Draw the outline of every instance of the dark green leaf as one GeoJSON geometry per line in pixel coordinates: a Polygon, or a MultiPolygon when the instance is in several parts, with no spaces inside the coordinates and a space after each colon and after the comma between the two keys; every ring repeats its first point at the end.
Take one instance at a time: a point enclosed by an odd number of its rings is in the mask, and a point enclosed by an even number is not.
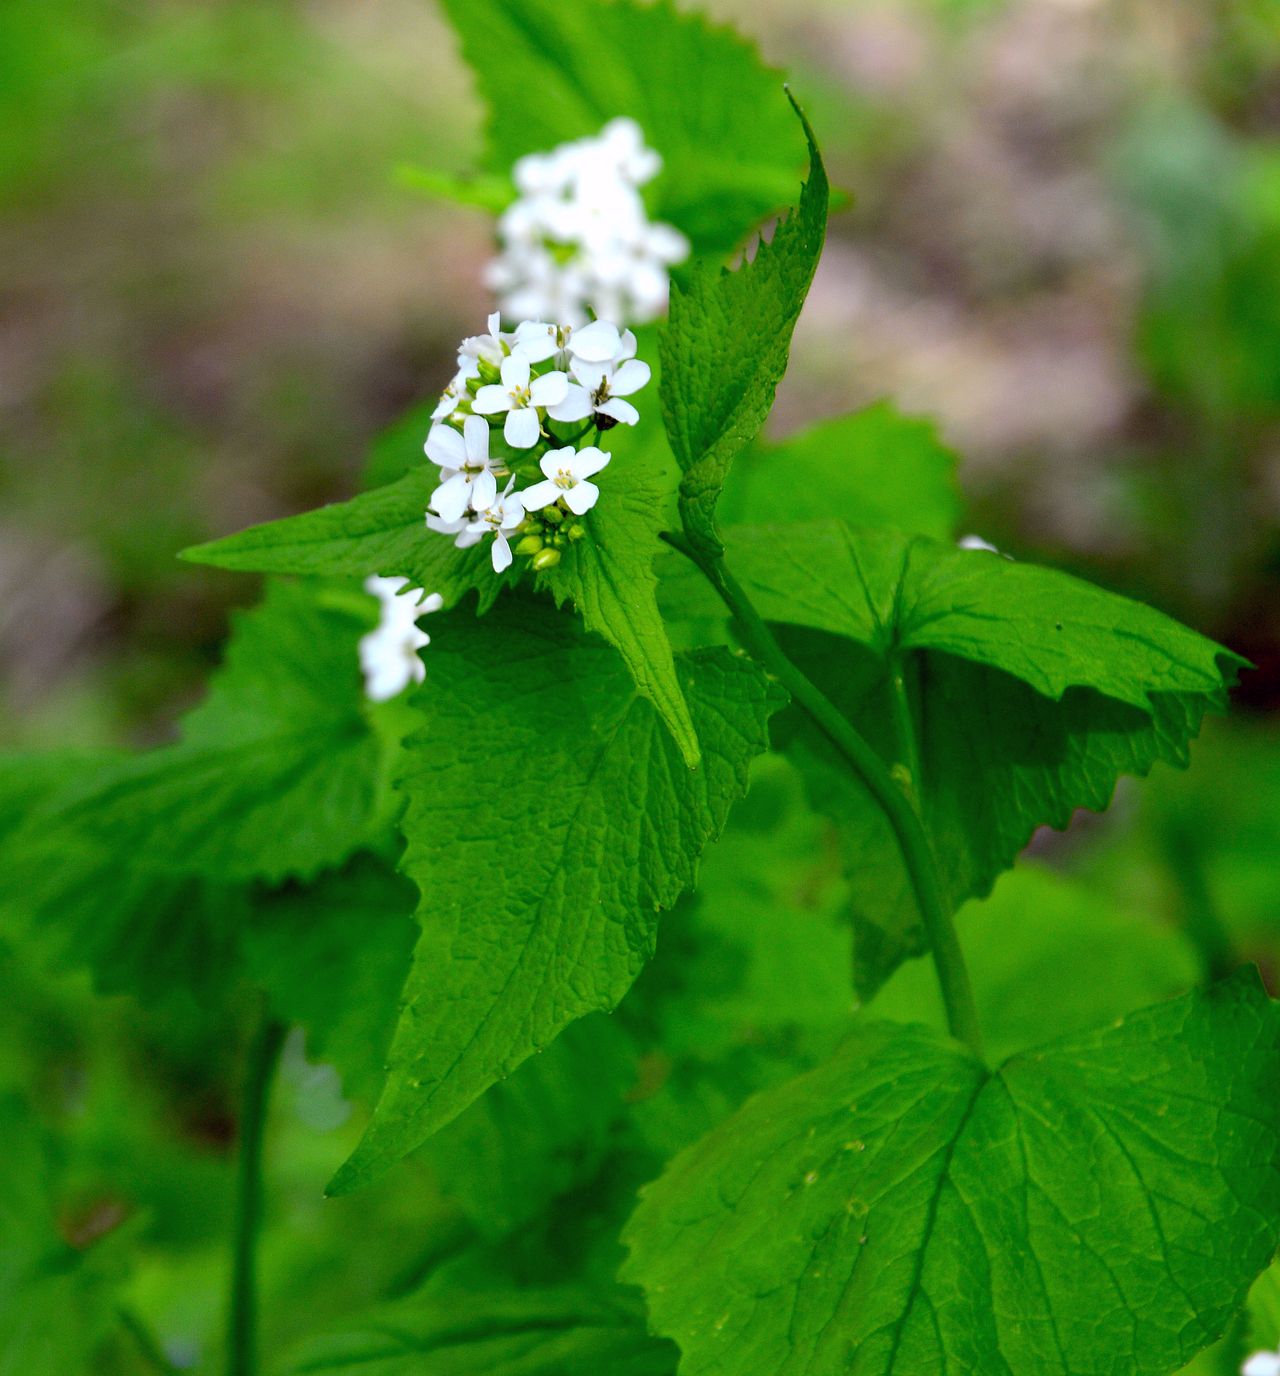
{"type": "Polygon", "coordinates": [[[651,705],[638,695],[616,651],[543,605],[509,599],[482,622],[455,617],[438,626],[432,647],[432,708],[426,728],[407,743],[403,786],[407,795],[405,869],[423,892],[422,931],[392,1052],[388,1084],[366,1138],[333,1183],[336,1192],[354,1188],[419,1144],[578,1017],[615,1006],[652,952],[658,913],[693,884],[698,854],[723,825],[731,802],[745,790],[749,760],[767,744],[767,720],[781,700],[751,663],[717,650],[681,657],[677,664],[704,754],[701,770],[689,772],[651,705]]]}
{"type": "Polygon", "coordinates": [[[699,265],[687,287],[673,287],[668,326],[661,347],[663,415],[670,444],[684,474],[680,490],[681,517],[688,534],[706,550],[719,550],[714,508],[733,459],[758,433],[772,406],[776,388],[786,368],[792,333],[821,254],[827,221],[828,185],[821,157],[809,125],[800,114],[809,144],[810,170],[797,207],[778,226],[770,243],[760,242],[754,257],[731,272],[712,263],[699,265]]]}
{"type": "Polygon", "coordinates": [[[870,1023],[855,1034],[836,1060],[750,1102],[725,1124],[678,1158],[647,1191],[624,1236],[632,1251],[623,1278],[644,1285],[654,1325],[682,1346],[682,1376],[882,1376],[914,1374],[1008,1376],[1166,1376],[1221,1333],[1276,1247],[1280,1226],[1280,1108],[1273,1090],[1280,1074],[1280,1017],[1251,972],[1236,979],[1014,1059],[991,1074],[954,1043],[922,1030],[870,1023]]]}

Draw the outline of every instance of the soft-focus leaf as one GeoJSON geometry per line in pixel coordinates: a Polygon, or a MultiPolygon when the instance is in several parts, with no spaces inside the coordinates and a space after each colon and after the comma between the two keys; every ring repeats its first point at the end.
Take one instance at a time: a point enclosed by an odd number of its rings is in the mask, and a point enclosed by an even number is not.
{"type": "Polygon", "coordinates": [[[444,0],[489,110],[488,164],[494,174],[506,176],[517,157],[599,132],[611,118],[625,114],[640,123],[647,144],[663,157],[663,172],[648,189],[652,215],[683,230],[699,253],[721,256],[739,245],[763,218],[788,201],[803,160],[803,145],[787,105],[781,76],[764,67],[753,46],[727,28],[711,26],[701,15],[679,13],[668,0],[645,4],[632,0],[444,0]]]}
{"type": "Polygon", "coordinates": [[[682,1376],[883,1376],[918,1372],[1015,1376],[1165,1376],[1220,1334],[1275,1249],[1278,1236],[1280,1108],[1273,1089],[1280,1071],[1280,1017],[1252,973],[1013,1059],[992,1074],[949,1040],[922,1030],[873,1023],[859,1029],[836,1060],[761,1096],[684,1154],[647,1191],[624,1236],[632,1252],[622,1276],[645,1287],[653,1325],[682,1346],[682,1376]]]}
{"type": "Polygon", "coordinates": [[[837,419],[819,422],[777,443],[756,442],[734,461],[716,512],[722,524],[803,521],[822,514],[835,515],[856,527],[883,526],[945,540],[954,538],[962,508],[955,478],[956,456],[942,444],[931,421],[904,415],[890,403],[883,402],[837,419]]]}
{"type": "Polygon", "coordinates": [[[366,1138],[331,1187],[339,1192],[354,1188],[411,1150],[578,1017],[615,1006],[653,951],[657,914],[693,884],[699,854],[746,787],[748,765],[767,743],[767,719],[782,701],[751,663],[718,650],[680,657],[678,667],[702,748],[702,767],[689,771],[651,705],[638,695],[616,651],[543,605],[508,600],[483,622],[454,617],[440,625],[432,646],[432,708],[425,729],[407,742],[403,784],[406,795],[404,868],[422,890],[421,934],[392,1051],[388,1083],[366,1138]]]}
{"type": "Polygon", "coordinates": [[[364,1376],[553,1376],[674,1376],[677,1354],[672,1344],[647,1336],[641,1316],[629,1302],[573,1289],[529,1290],[501,1292],[449,1290],[388,1305],[309,1342],[286,1369],[294,1376],[337,1371],[364,1376]]]}

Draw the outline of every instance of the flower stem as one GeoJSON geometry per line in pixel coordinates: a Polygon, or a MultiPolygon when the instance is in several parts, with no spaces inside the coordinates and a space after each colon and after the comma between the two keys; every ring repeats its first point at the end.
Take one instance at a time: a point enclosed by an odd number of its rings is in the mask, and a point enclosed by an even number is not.
{"type": "Polygon", "coordinates": [[[256,1259],[263,1200],[262,1160],[264,1131],[272,1081],[286,1031],[286,1025],[267,1014],[262,1020],[249,1051],[240,1122],[227,1355],[227,1376],[257,1376],[257,1314],[256,1259]]]}
{"type": "Polygon", "coordinates": [[[934,960],[950,1033],[981,1059],[982,1043],[971,986],[950,910],[924,826],[906,792],[900,788],[868,742],[787,655],[721,559],[704,555],[679,534],[665,532],[661,538],[691,559],[706,576],[736,620],[746,646],[782,684],[840,752],[885,815],[899,844],[934,960]]]}

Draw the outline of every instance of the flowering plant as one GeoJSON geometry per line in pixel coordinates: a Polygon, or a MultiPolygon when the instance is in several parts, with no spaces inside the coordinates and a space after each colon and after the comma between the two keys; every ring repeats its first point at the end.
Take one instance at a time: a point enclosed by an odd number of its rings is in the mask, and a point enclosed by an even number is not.
{"type": "Polygon", "coordinates": [[[952,459],[929,427],[883,407],[825,421],[780,443],[761,438],[826,236],[829,184],[813,130],[745,43],[667,6],[588,0],[448,1],[492,109],[491,162],[514,178],[489,281],[501,300],[484,333],[465,339],[410,465],[351,499],[186,550],[192,561],[271,575],[263,603],[237,620],[222,668],[176,744],[124,759],[48,761],[15,770],[6,902],[59,960],[88,964],[100,989],[162,1004],[177,991],[256,1020],[247,1044],[229,1331],[234,1376],[257,1370],[253,1274],[267,1086],[292,1024],[360,1107],[327,1189],[351,1234],[393,1217],[420,1242],[368,1312],[346,1300],[280,1369],[693,1376],[1161,1376],[1254,1317],[1280,1233],[1280,1010],[1223,944],[1108,915],[1080,924],[1078,884],[1017,859],[1036,832],[1108,805],[1119,776],[1182,764],[1206,714],[1222,709],[1242,660],[1153,609],[958,534],[952,459]],[[725,261],[795,183],[808,156],[800,197],[732,271],[725,261]],[[1074,979],[1072,963],[1097,945],[1115,978],[1074,979]],[[593,78],[603,69],[629,72],[624,99],[593,78]],[[1034,1018],[1019,1021],[1013,988],[1034,988],[1034,1018]]]}

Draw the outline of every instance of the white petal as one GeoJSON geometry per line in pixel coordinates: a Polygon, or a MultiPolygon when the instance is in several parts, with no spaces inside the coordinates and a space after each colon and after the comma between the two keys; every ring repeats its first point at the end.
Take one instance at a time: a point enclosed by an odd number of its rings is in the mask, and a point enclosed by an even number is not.
{"type": "Polygon", "coordinates": [[[623,332],[615,359],[616,362],[622,362],[635,357],[638,345],[636,336],[632,330],[628,329],[623,332]]]}
{"type": "Polygon", "coordinates": [[[522,353],[508,355],[503,361],[500,370],[503,385],[508,391],[527,388],[530,380],[530,362],[522,353]]]}
{"type": "Polygon", "coordinates": [[[496,480],[492,472],[487,469],[473,476],[470,485],[470,504],[475,511],[482,511],[491,506],[497,497],[497,487],[496,480]]]}
{"type": "Polygon", "coordinates": [[[504,498],[502,517],[500,528],[504,530],[512,530],[521,524],[525,518],[526,510],[523,499],[523,494],[512,494],[504,498]]]}
{"type": "Polygon", "coordinates": [[[616,396],[627,396],[646,386],[651,379],[651,369],[647,363],[634,358],[624,361],[614,374],[610,384],[610,392],[616,396]]]}
{"type": "Polygon", "coordinates": [[[428,595],[419,605],[417,615],[422,615],[438,611],[443,608],[444,602],[442,594],[436,592],[428,595]]]}
{"type": "Polygon", "coordinates": [[[525,449],[533,447],[539,440],[540,428],[537,412],[531,406],[509,411],[504,424],[504,438],[514,448],[525,449]]]}
{"type": "Polygon", "coordinates": [[[568,394],[569,383],[565,373],[553,371],[532,380],[530,391],[531,398],[536,406],[550,406],[562,402],[568,394]]]}
{"type": "Polygon", "coordinates": [[[464,422],[463,433],[466,456],[472,465],[487,465],[489,456],[489,424],[480,415],[469,415],[464,422]]]}
{"type": "Polygon", "coordinates": [[[559,422],[576,422],[584,419],[592,413],[592,405],[589,392],[583,387],[576,384],[569,384],[565,399],[547,407],[547,413],[550,418],[559,422]]]}
{"type": "Polygon", "coordinates": [[[593,393],[599,389],[602,380],[611,375],[611,365],[606,362],[591,362],[583,360],[577,360],[572,367],[573,376],[589,393],[593,393]]]}
{"type": "Polygon", "coordinates": [[[554,478],[557,472],[563,468],[571,468],[577,453],[573,446],[566,446],[561,448],[549,451],[543,455],[539,461],[541,470],[546,478],[554,478]]]}
{"type": "Polygon", "coordinates": [[[582,515],[595,505],[599,495],[599,489],[595,484],[588,481],[582,481],[562,493],[567,507],[576,515],[582,515]]]}
{"type": "Polygon", "coordinates": [[[473,401],[473,410],[481,415],[496,414],[510,410],[513,404],[510,392],[503,386],[494,384],[483,386],[479,388],[473,401]]]}
{"type": "Polygon", "coordinates": [[[495,343],[500,342],[500,312],[495,311],[489,314],[487,321],[487,325],[488,333],[495,343]]]}
{"type": "Polygon", "coordinates": [[[554,504],[562,493],[554,482],[548,479],[522,490],[520,496],[527,511],[537,511],[554,504]]]}
{"type": "Polygon", "coordinates": [[[639,413],[632,404],[620,398],[611,398],[596,409],[598,413],[610,416],[618,422],[629,425],[635,425],[639,418],[639,413]]]}
{"type": "Polygon", "coordinates": [[[499,531],[495,533],[491,554],[493,567],[496,572],[500,573],[506,570],[512,562],[512,555],[509,543],[505,535],[499,531]]]}
{"type": "Polygon", "coordinates": [[[556,325],[541,321],[525,321],[518,326],[515,333],[516,347],[534,364],[550,358],[558,349],[556,325]]]}
{"type": "Polygon", "coordinates": [[[432,426],[424,446],[427,457],[442,467],[459,469],[465,461],[466,446],[462,435],[451,426],[438,424],[432,426]]]}
{"type": "Polygon", "coordinates": [[[449,478],[436,489],[430,500],[430,505],[445,522],[454,522],[460,519],[467,508],[470,492],[470,486],[466,480],[465,475],[458,473],[449,478]]]}
{"type": "Polygon", "coordinates": [[[1250,1357],[1243,1366],[1241,1376],[1280,1376],[1280,1354],[1267,1352],[1259,1352],[1250,1357]]]}
{"type": "Polygon", "coordinates": [[[573,469],[574,475],[580,479],[589,478],[604,469],[611,460],[611,453],[603,451],[595,446],[588,446],[579,451],[574,462],[573,469]]]}
{"type": "Polygon", "coordinates": [[[574,332],[569,343],[570,352],[577,358],[593,362],[607,362],[615,356],[620,344],[620,338],[617,326],[606,320],[596,320],[574,332]]]}

